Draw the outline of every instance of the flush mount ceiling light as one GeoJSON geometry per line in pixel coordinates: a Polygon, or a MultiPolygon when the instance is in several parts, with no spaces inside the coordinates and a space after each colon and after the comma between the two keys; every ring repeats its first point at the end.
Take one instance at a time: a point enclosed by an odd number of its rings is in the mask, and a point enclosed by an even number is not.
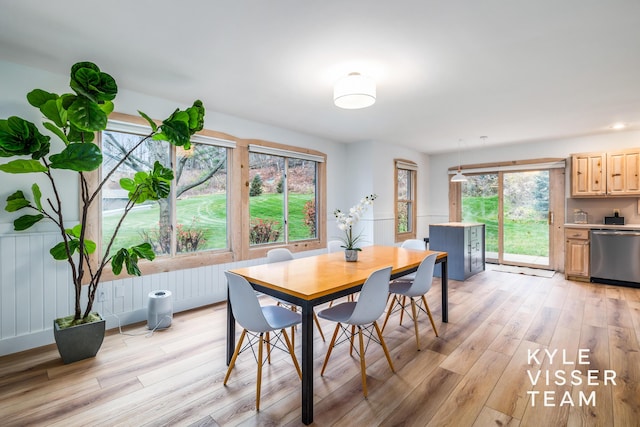
{"type": "Polygon", "coordinates": [[[371,106],[376,102],[376,85],[374,80],[357,72],[353,72],[345,77],[337,81],[334,86],[334,102],[336,106],[345,109],[359,109],[371,106]]]}
{"type": "Polygon", "coordinates": [[[617,123],[616,123],[610,126],[611,129],[616,130],[620,130],[626,128],[626,124],[621,122],[617,123]]]}

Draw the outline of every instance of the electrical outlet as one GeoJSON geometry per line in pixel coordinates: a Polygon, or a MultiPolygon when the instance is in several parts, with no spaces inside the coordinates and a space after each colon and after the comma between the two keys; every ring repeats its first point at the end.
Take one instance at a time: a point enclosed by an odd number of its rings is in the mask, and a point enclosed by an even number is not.
{"type": "Polygon", "coordinates": [[[110,300],[111,299],[109,293],[107,289],[99,289],[97,292],[97,301],[100,302],[105,302],[110,300]]]}
{"type": "Polygon", "coordinates": [[[124,296],[124,286],[122,285],[118,285],[116,286],[115,287],[115,298],[123,298],[124,296]]]}

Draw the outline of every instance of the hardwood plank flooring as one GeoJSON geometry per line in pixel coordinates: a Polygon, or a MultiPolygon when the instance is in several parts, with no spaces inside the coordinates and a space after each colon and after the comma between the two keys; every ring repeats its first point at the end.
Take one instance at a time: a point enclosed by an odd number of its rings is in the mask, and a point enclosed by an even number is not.
{"type": "MultiPolygon", "coordinates": [[[[407,315],[400,326],[397,314],[392,316],[383,333],[397,372],[392,373],[380,347],[372,342],[366,353],[369,398],[363,398],[358,356],[350,357],[346,342],[335,349],[324,376],[319,375],[328,344],[315,337],[314,425],[323,426],[516,426],[638,426],[640,417],[640,289],[567,281],[558,273],[552,279],[486,270],[464,282],[450,280],[450,323],[441,323],[439,278],[427,296],[440,336],[436,338],[426,316],[420,317],[421,351],[416,351],[413,325],[407,315]],[[607,369],[616,377],[605,382],[607,369]]],[[[124,335],[109,330],[102,348],[96,358],[63,366],[54,346],[47,346],[0,358],[0,426],[300,426],[300,383],[289,356],[277,350],[263,370],[261,411],[255,412],[256,363],[249,352],[241,355],[226,387],[221,384],[225,375],[226,305],[221,303],[174,315],[172,327],[148,337],[145,324],[127,326],[124,335]]],[[[332,331],[334,324],[321,320],[325,333],[332,331]]],[[[295,349],[300,356],[299,338],[295,349]]]]}

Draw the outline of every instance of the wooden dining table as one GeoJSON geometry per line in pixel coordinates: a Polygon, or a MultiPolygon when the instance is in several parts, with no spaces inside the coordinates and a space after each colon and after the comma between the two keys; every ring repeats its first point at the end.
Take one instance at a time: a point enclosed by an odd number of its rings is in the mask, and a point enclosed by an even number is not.
{"type": "MultiPolygon", "coordinates": [[[[392,246],[375,245],[362,248],[356,262],[346,262],[343,252],[326,253],[319,255],[293,259],[293,260],[233,269],[229,270],[246,278],[255,290],[301,307],[302,323],[301,327],[302,367],[302,422],[306,425],[313,423],[313,307],[359,291],[370,274],[376,270],[391,266],[391,279],[416,271],[422,260],[432,253],[437,252],[436,263],[441,263],[442,267],[441,283],[442,289],[442,322],[448,322],[448,282],[447,253],[429,250],[413,250],[392,246]]],[[[227,306],[227,364],[229,364],[235,348],[235,320],[230,302],[227,306]]]]}

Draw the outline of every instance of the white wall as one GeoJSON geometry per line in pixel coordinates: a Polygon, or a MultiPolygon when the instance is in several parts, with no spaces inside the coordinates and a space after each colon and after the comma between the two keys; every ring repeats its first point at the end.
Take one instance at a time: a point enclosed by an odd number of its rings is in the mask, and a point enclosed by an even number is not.
{"type": "MultiPolygon", "coordinates": [[[[460,164],[473,164],[506,161],[545,158],[568,158],[571,154],[598,151],[609,151],[628,148],[640,147],[640,131],[614,131],[610,133],[579,137],[534,142],[523,144],[506,145],[468,150],[462,150],[460,164]]],[[[457,166],[459,162],[458,151],[450,153],[430,156],[429,161],[430,165],[429,186],[430,190],[429,211],[429,217],[430,223],[444,222],[448,221],[448,168],[457,166]]],[[[568,177],[565,184],[569,185],[568,177]]]]}

